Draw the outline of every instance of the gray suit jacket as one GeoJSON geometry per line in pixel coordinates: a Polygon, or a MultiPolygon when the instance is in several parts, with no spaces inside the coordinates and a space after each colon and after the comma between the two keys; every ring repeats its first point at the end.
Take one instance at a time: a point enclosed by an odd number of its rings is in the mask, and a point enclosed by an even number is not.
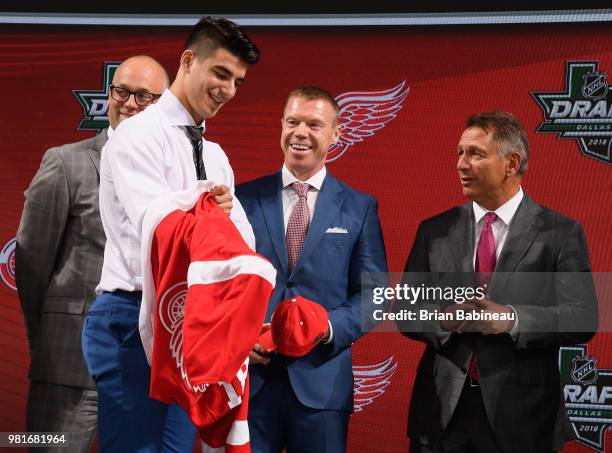
{"type": "Polygon", "coordinates": [[[30,379],[37,381],[94,389],[95,385],[89,375],[81,350],[81,334],[83,322],[88,307],[95,297],[94,290],[100,278],[105,238],[100,218],[98,197],[100,153],[108,134],[104,131],[97,136],[80,142],[49,149],[45,154],[39,169],[25,193],[25,203],[17,236],[16,261],[16,283],[25,320],[31,355],[30,379]]]}
{"type": "MultiPolygon", "coordinates": [[[[446,342],[441,342],[439,323],[426,321],[417,325],[399,322],[399,326],[407,336],[426,343],[427,347],[419,365],[411,399],[408,427],[409,436],[424,443],[436,443],[449,422],[463,389],[472,352],[477,352],[482,397],[491,426],[502,449],[515,453],[534,453],[549,452],[562,446],[567,418],[563,405],[558,364],[559,346],[587,342],[597,327],[598,317],[596,300],[585,237],[579,224],[551,210],[539,206],[525,195],[511,223],[506,241],[496,266],[489,291],[492,301],[513,305],[518,313],[519,334],[516,342],[507,334],[488,336],[478,334],[452,334],[446,342]]],[[[473,267],[474,233],[474,219],[472,207],[470,203],[452,209],[425,221],[420,225],[404,272],[457,272],[464,285],[477,282],[473,267]]],[[[398,302],[394,310],[407,307],[398,302]]],[[[426,275],[410,274],[409,279],[426,275]]]]}

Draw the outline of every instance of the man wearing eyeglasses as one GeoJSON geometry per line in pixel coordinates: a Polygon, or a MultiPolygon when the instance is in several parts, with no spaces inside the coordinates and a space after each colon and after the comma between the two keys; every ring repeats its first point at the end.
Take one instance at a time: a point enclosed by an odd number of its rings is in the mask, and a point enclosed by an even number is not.
{"type": "MultiPolygon", "coordinates": [[[[167,451],[162,445],[162,437],[166,434],[168,406],[149,397],[151,370],[145,351],[151,352],[152,345],[142,341],[139,329],[139,314],[142,301],[143,271],[149,262],[143,262],[141,251],[143,220],[158,202],[199,187],[198,179],[215,182],[215,202],[228,213],[247,241],[254,249],[254,236],[243,209],[233,197],[234,177],[227,157],[219,145],[203,139],[204,122],[218,113],[222,106],[234,97],[250,66],[259,61],[259,50],[240,27],[228,20],[204,18],[193,27],[187,38],[176,77],[170,88],[164,91],[157,103],[141,114],[124,122],[104,147],[100,168],[100,212],[107,239],[100,282],[96,289],[98,296],[90,308],[83,330],[83,350],[87,364],[100,392],[99,438],[101,452],[148,452],[167,451]]],[[[173,451],[192,451],[175,445],[173,451]]]]}
{"type": "MultiPolygon", "coordinates": [[[[94,298],[94,289],[100,278],[105,237],[100,220],[98,197],[100,152],[103,146],[121,122],[143,110],[158,99],[161,93],[168,85],[168,76],[162,66],[150,56],[137,56],[125,60],[115,72],[108,100],[109,127],[93,138],[49,149],[45,154],[39,169],[25,193],[25,204],[17,236],[16,267],[17,286],[25,320],[31,357],[30,380],[26,425],[29,432],[65,432],[70,445],[70,452],[89,452],[95,435],[98,409],[98,393],[84,362],[81,347],[81,331],[88,305],[94,298]]],[[[56,449],[41,449],[48,452],[56,449]]]]}

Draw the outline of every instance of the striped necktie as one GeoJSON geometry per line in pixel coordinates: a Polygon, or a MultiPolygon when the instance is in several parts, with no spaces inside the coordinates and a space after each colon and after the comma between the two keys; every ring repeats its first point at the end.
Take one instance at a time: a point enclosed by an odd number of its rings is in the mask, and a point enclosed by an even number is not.
{"type": "Polygon", "coordinates": [[[187,135],[192,145],[193,149],[193,158],[196,171],[197,179],[200,180],[206,180],[206,172],[204,167],[202,155],[203,147],[203,141],[202,137],[203,131],[203,127],[190,126],[186,126],[187,135]]]}

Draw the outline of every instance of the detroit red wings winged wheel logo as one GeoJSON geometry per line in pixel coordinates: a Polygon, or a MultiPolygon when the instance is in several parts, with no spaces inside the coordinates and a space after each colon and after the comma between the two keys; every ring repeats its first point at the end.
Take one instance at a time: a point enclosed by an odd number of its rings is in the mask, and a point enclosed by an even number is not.
{"type": "Polygon", "coordinates": [[[354,383],[354,411],[359,412],[372,403],[378,398],[384,394],[386,389],[391,384],[391,379],[397,368],[398,363],[394,360],[394,356],[391,356],[382,362],[372,365],[353,365],[354,383]]]}
{"type": "Polygon", "coordinates": [[[184,309],[188,293],[188,286],[186,281],[175,284],[169,288],[161,297],[158,307],[159,313],[158,312],[159,319],[164,328],[171,334],[170,347],[171,353],[176,362],[176,366],[180,369],[182,378],[188,389],[197,392],[204,392],[208,386],[208,383],[201,386],[193,386],[190,384],[184,364],[182,351],[183,349],[183,335],[182,330],[184,315],[184,309]]]}
{"type": "Polygon", "coordinates": [[[4,245],[0,251],[0,276],[5,284],[12,290],[16,290],[15,271],[15,260],[16,238],[13,238],[4,245]]]}
{"type": "Polygon", "coordinates": [[[335,98],[339,107],[339,122],[342,127],[340,139],[337,143],[330,147],[327,158],[327,162],[331,162],[339,158],[353,145],[363,141],[374,134],[395,118],[408,94],[410,89],[404,80],[397,85],[389,89],[381,91],[357,91],[343,93],[335,98]]]}

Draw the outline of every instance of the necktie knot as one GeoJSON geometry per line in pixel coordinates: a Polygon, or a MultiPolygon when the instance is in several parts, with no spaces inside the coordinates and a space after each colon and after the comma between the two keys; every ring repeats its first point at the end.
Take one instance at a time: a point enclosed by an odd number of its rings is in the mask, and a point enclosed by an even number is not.
{"type": "Polygon", "coordinates": [[[309,184],[296,181],[291,184],[291,188],[295,191],[299,198],[305,198],[310,187],[310,185],[309,184]]]}
{"type": "Polygon", "coordinates": [[[478,243],[476,254],[475,271],[480,273],[479,277],[481,285],[485,283],[488,285],[491,277],[491,273],[494,271],[496,263],[496,245],[493,230],[491,224],[499,217],[493,212],[488,212],[485,216],[485,222],[482,229],[478,243]]]}
{"type": "Polygon", "coordinates": [[[490,225],[497,220],[498,216],[497,217],[496,213],[491,211],[492,212],[487,212],[485,215],[485,226],[490,225]]]}
{"type": "Polygon", "coordinates": [[[187,134],[193,146],[194,145],[195,145],[202,141],[203,127],[191,126],[186,126],[186,128],[187,134]]]}

